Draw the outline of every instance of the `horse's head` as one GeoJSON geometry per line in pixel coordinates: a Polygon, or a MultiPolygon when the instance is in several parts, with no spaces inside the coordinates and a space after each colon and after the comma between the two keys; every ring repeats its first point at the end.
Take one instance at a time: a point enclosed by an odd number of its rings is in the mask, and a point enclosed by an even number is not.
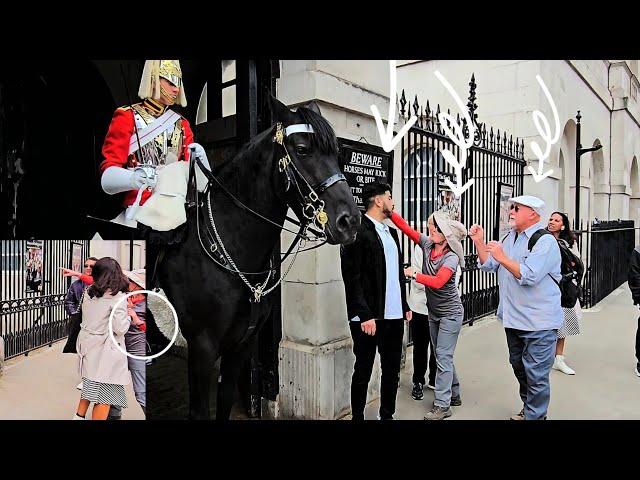
{"type": "Polygon", "coordinates": [[[315,102],[299,107],[295,112],[270,95],[271,110],[276,124],[275,137],[280,145],[276,145],[280,171],[283,179],[288,204],[300,219],[306,218],[318,225],[324,224],[328,244],[347,244],[354,240],[361,216],[354,201],[350,188],[340,170],[337,138],[332,127],[321,115],[318,107],[315,102]],[[286,157],[288,152],[290,162],[286,157]]]}

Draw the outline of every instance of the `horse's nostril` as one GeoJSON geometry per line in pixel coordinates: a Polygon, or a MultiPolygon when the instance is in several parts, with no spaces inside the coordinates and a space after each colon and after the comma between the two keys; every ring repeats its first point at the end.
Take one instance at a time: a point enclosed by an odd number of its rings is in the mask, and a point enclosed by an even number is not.
{"type": "Polygon", "coordinates": [[[357,223],[357,217],[354,216],[347,213],[342,213],[344,214],[339,215],[336,222],[336,226],[338,231],[343,232],[347,231],[353,228],[357,223]]]}

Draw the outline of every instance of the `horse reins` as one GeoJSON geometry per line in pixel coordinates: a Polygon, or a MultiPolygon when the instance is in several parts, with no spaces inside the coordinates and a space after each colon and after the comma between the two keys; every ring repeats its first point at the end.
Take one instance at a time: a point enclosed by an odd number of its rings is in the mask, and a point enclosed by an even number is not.
{"type": "MultiPolygon", "coordinates": [[[[314,133],[312,126],[308,124],[295,124],[283,129],[282,123],[277,123],[273,142],[282,146],[286,154],[278,160],[278,171],[286,176],[287,183],[285,193],[289,190],[291,183],[295,184],[304,220],[299,222],[286,218],[300,226],[299,232],[294,232],[260,214],[244,204],[225,188],[213,173],[204,166],[199,158],[193,155],[196,149],[191,149],[191,153],[208,182],[202,194],[206,195],[208,215],[217,243],[213,242],[210,249],[205,248],[201,237],[199,225],[200,205],[197,184],[195,188],[196,206],[196,225],[199,241],[203,249],[212,260],[221,267],[237,274],[249,288],[254,295],[253,302],[260,302],[262,296],[266,295],[275,289],[287,275],[295,262],[298,252],[315,249],[327,242],[325,226],[329,219],[324,209],[325,203],[318,196],[336,183],[346,180],[342,173],[336,173],[313,187],[300,172],[291,157],[285,144],[285,137],[295,133],[314,133]],[[261,272],[244,272],[239,269],[225,248],[214,221],[211,203],[211,188],[212,181],[216,183],[225,194],[239,207],[252,214],[260,219],[296,235],[291,245],[279,263],[282,264],[297,243],[297,248],[289,267],[276,283],[266,290],[265,289],[274,272],[272,260],[269,270],[261,272]],[[319,229],[324,241],[320,244],[310,248],[301,250],[301,240],[309,240],[306,234],[312,223],[319,229]],[[261,284],[254,286],[246,279],[245,275],[257,275],[267,274],[266,280],[261,284]],[[209,251],[216,252],[219,244],[223,257],[233,268],[229,268],[213,257],[209,251]],[[307,196],[303,194],[298,179],[302,181],[308,190],[307,196]]],[[[194,166],[192,161],[189,182],[195,174],[194,166]]]]}

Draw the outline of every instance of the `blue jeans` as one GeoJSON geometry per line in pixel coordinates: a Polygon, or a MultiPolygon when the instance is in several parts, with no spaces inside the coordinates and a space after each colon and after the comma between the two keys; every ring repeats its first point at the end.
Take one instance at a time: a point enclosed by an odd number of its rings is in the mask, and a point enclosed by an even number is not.
{"type": "MultiPolygon", "coordinates": [[[[134,392],[136,399],[144,411],[146,407],[146,360],[134,359],[127,357],[129,370],[131,375],[134,392]]],[[[109,415],[110,418],[118,418],[122,416],[122,410],[120,407],[111,405],[109,415]]]]}
{"type": "Polygon", "coordinates": [[[463,316],[453,317],[438,318],[431,314],[429,316],[429,326],[432,344],[435,351],[437,369],[435,385],[435,394],[434,405],[442,407],[449,407],[452,396],[455,397],[460,395],[460,387],[453,360],[455,349],[462,325],[463,316]]]}
{"type": "Polygon", "coordinates": [[[550,398],[550,388],[549,375],[554,361],[557,336],[557,330],[528,331],[505,328],[506,335],[509,352],[509,360],[520,386],[519,393],[524,405],[525,420],[546,419],[550,398]]]}

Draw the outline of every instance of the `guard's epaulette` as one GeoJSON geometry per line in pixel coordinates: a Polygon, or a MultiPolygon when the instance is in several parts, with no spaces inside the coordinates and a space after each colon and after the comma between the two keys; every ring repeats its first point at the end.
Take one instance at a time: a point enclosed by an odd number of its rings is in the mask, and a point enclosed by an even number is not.
{"type": "MultiPolygon", "coordinates": [[[[131,105],[125,105],[120,107],[119,106],[118,110],[123,110],[125,111],[133,109],[131,105]]],[[[137,105],[141,103],[142,102],[135,104],[133,105],[137,105]]]]}

